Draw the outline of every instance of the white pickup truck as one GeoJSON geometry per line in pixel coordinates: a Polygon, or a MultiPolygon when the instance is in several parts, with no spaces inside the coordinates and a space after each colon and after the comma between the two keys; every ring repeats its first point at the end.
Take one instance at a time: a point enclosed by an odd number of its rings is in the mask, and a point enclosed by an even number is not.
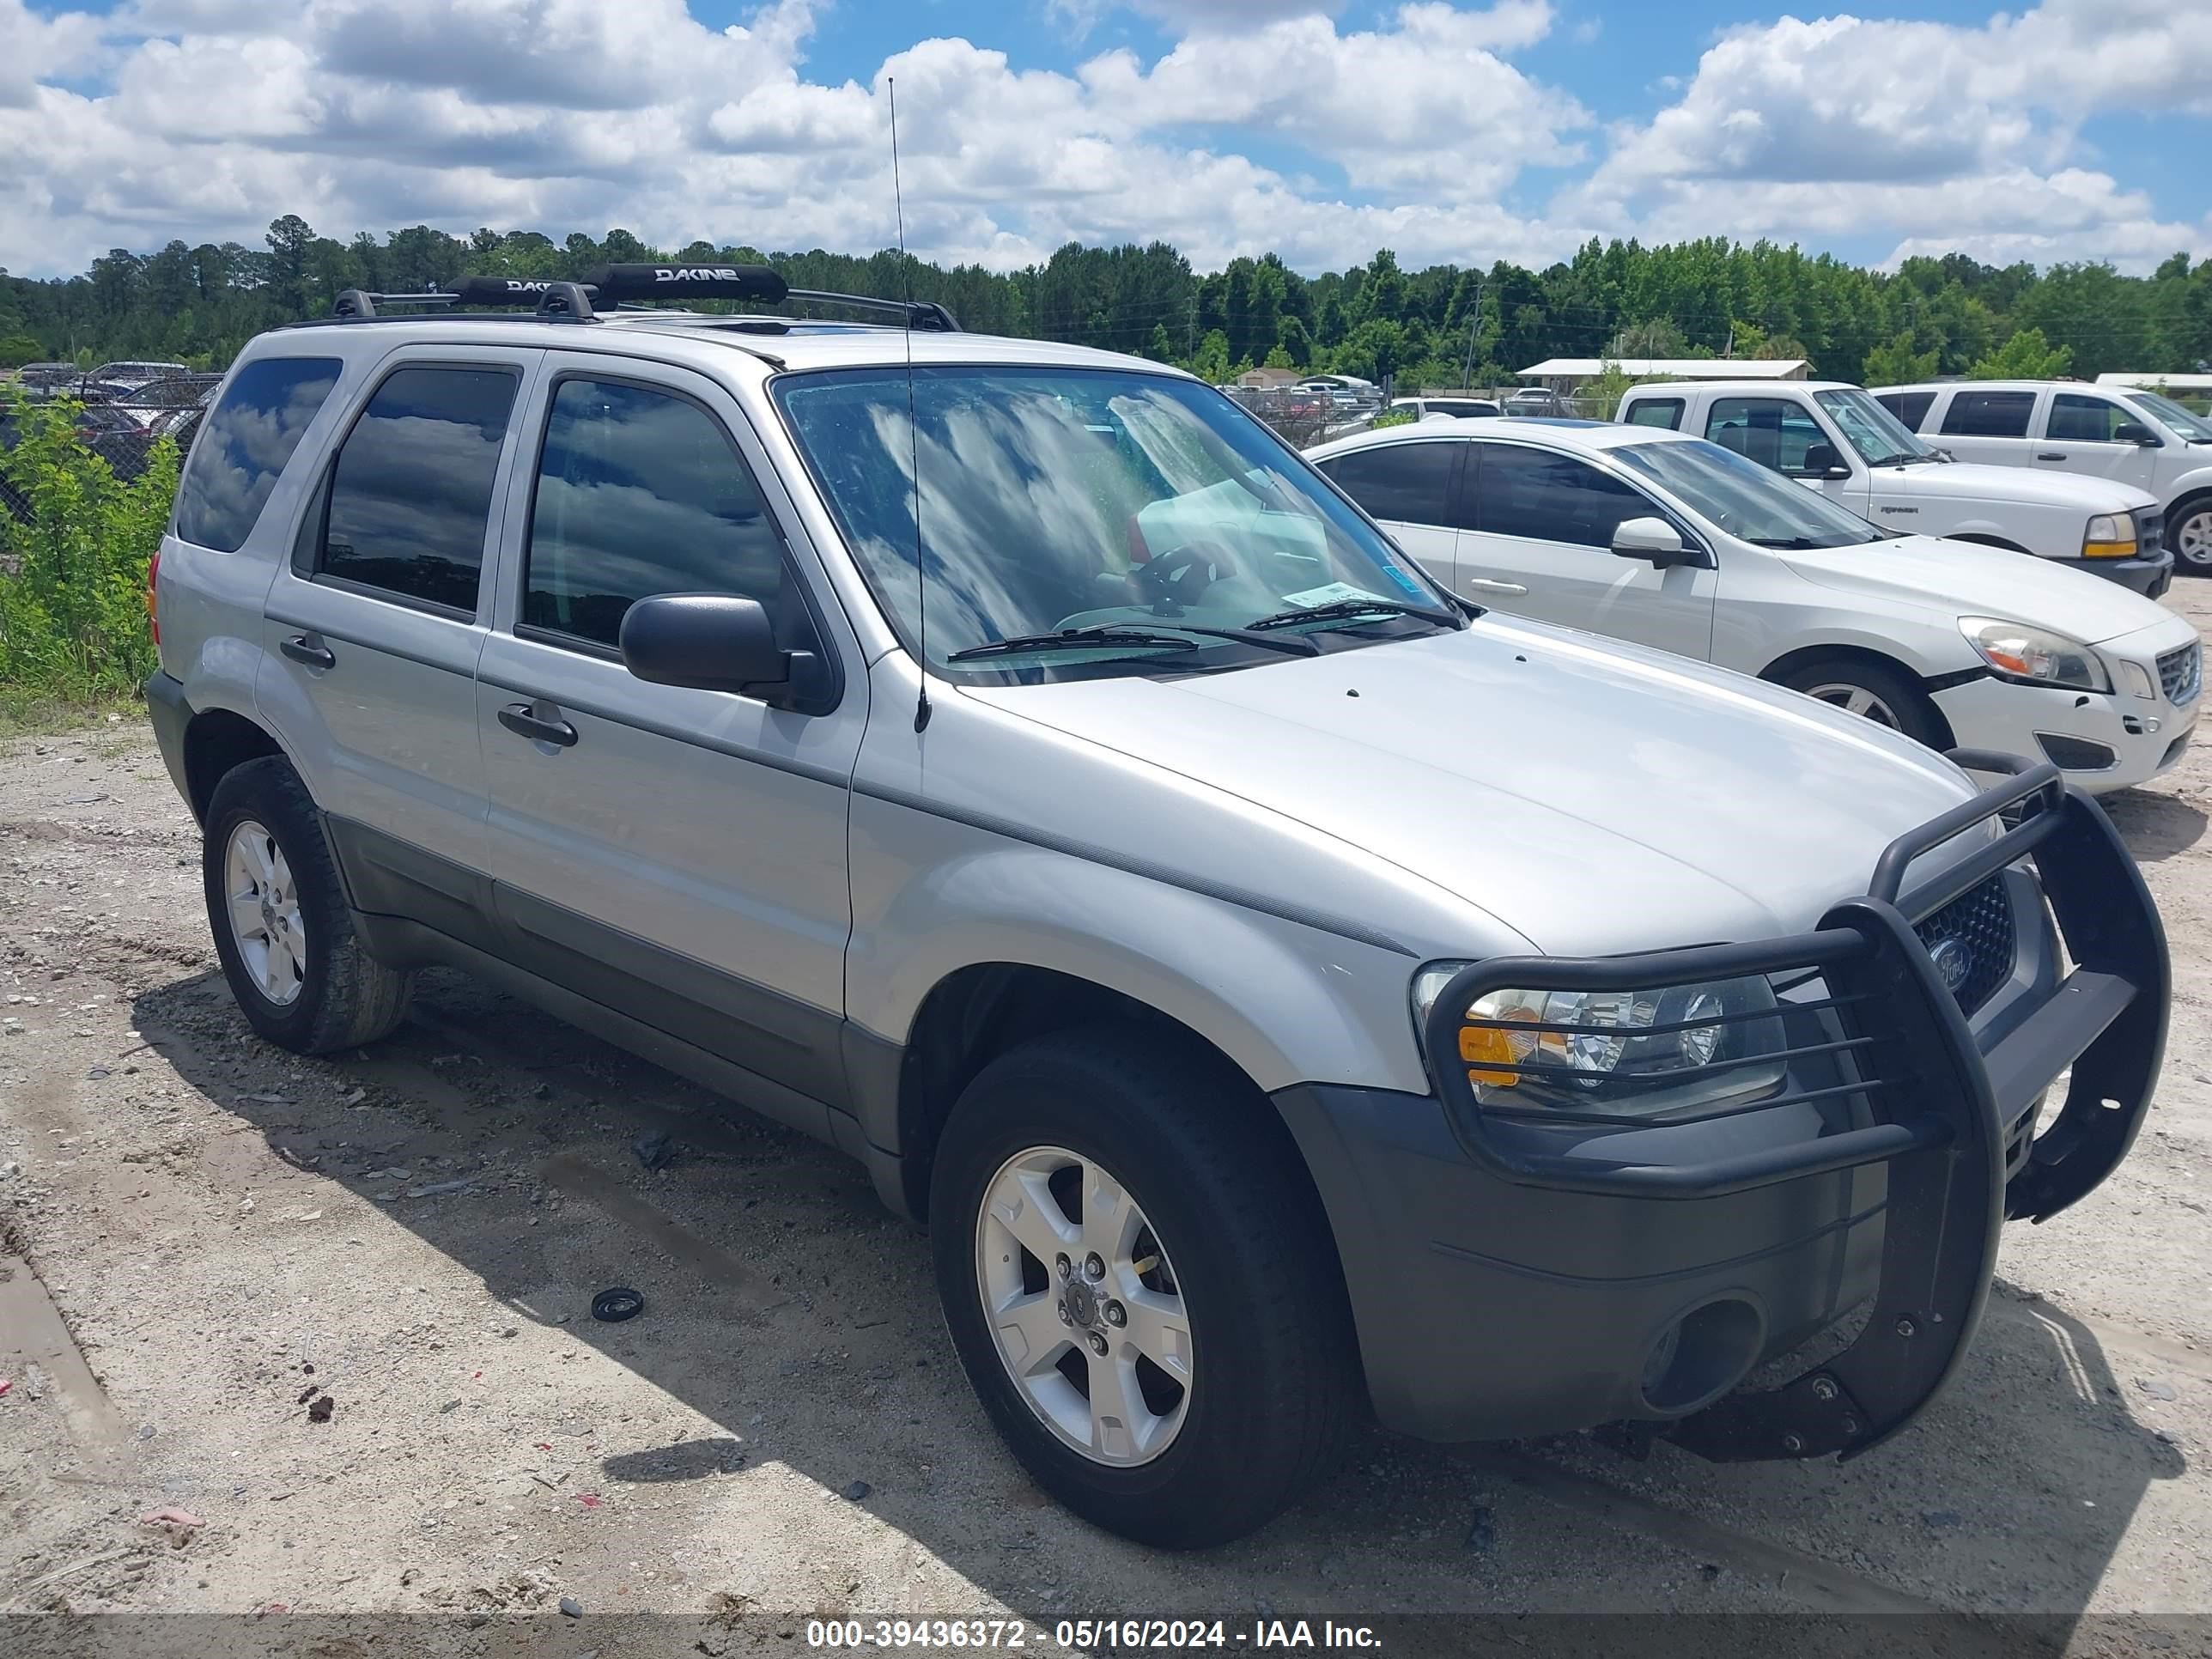
{"type": "Polygon", "coordinates": [[[2185,570],[2212,573],[2212,422],[2152,390],[2117,384],[2021,380],[1927,383],[1875,389],[1872,395],[1905,423],[1968,461],[2043,471],[2094,476],[2148,490],[2161,504],[2167,544],[2185,570]]]}
{"type": "Polygon", "coordinates": [[[2162,545],[2162,511],[2155,496],[2118,481],[1952,460],[1916,434],[1863,388],[1842,383],[1761,381],[1645,384],[1628,390],[1617,412],[1619,421],[1679,430],[1711,440],[1821,491],[1870,521],[1899,531],[2008,548],[2075,565],[2154,599],[2171,584],[2174,556],[2162,545]]]}

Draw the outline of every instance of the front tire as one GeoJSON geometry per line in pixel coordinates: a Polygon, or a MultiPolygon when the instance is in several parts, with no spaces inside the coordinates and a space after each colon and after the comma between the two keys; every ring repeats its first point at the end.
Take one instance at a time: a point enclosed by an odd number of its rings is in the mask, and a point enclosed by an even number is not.
{"type": "Polygon", "coordinates": [[[2212,574],[2212,494],[2193,497],[2179,504],[2168,526],[2167,539],[2179,567],[2196,574],[2212,574]]]}
{"type": "Polygon", "coordinates": [[[1179,1548],[1218,1545],[1260,1527],[1295,1500],[1330,1462],[1358,1402],[1354,1340],[1329,1230],[1293,1143],[1247,1080],[1198,1044],[1121,1025],[1048,1035],[992,1061],[961,1095],[935,1153],[930,1212],[935,1267],[948,1328],[969,1379],[1008,1446],[1042,1487],[1093,1524],[1147,1544],[1179,1548]]]}
{"type": "Polygon", "coordinates": [[[212,795],[204,826],[204,888],[211,931],[226,978],[249,1024],[264,1039],[295,1053],[320,1054],[359,1046],[388,1034],[404,1016],[410,980],[370,957],[353,928],[350,908],[313,801],[288,761],[270,756],[242,763],[222,776],[212,795]]]}
{"type": "Polygon", "coordinates": [[[1778,678],[1778,683],[1900,732],[1930,748],[1942,749],[1949,746],[1944,722],[1926,693],[1905,671],[1882,664],[1846,655],[1814,658],[1778,678]]]}

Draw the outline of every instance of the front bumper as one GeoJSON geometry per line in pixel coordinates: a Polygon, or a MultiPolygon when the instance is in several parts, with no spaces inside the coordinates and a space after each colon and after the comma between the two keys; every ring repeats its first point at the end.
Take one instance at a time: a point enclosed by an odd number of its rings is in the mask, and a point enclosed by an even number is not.
{"type": "Polygon", "coordinates": [[[2069,557],[2052,561],[2120,584],[2150,599],[2160,598],[2172,585],[2175,557],[2170,550],[2157,547],[2154,551],[2132,557],[2095,559],[2069,557]]]}
{"type": "MultiPolygon", "coordinates": [[[[1436,1440],[1496,1439],[1635,1421],[1717,1460],[1858,1454],[1909,1423],[1954,1372],[1987,1296],[2003,1218],[2045,1219],[2094,1189],[2124,1156],[2141,1125],[2159,1071],[2167,1018],[2168,970],[2162,927],[2133,861],[2095,803],[2039,765],[1899,840],[1880,860],[1867,895],[1837,905],[1808,935],[1619,958],[1516,958],[1467,968],[1437,1000],[1425,1037],[1437,1098],[1324,1086],[1285,1090],[1276,1099],[1304,1152],[1336,1235],[1375,1407],[1387,1426],[1436,1440]],[[1816,974],[1855,1054],[1850,1103],[1820,1103],[1817,1133],[1776,1138],[1774,1118],[1814,1109],[1791,1097],[1677,1128],[1641,1125],[1606,1152],[1607,1132],[1514,1124],[1477,1107],[1455,1045],[1460,1013],[1486,990],[1635,988],[1753,974],[1816,974]],[[1981,1049],[1913,927],[2021,858],[2032,858],[2075,968],[2042,976],[1981,1049]],[[1743,1390],[1746,1374],[1819,1338],[1832,1345],[1844,1315],[1871,1299],[1872,1313],[1850,1345],[1771,1389],[1743,1390]],[[1903,890],[1911,859],[2012,808],[2021,821],[1942,875],[1903,890]],[[2036,1109],[2051,1082],[2071,1064],[2065,1104],[2039,1136],[2036,1109]]],[[[1976,770],[2016,770],[2008,757],[1961,755],[1976,770]]]]}
{"type": "Polygon", "coordinates": [[[1961,744],[2050,761],[2064,773],[2067,781],[2097,794],[2142,784],[2179,765],[2189,748],[2198,714],[2195,703],[2176,708],[2161,696],[2139,699],[2123,691],[2094,692],[2021,684],[1984,674],[1931,692],[1931,697],[1961,744]]]}

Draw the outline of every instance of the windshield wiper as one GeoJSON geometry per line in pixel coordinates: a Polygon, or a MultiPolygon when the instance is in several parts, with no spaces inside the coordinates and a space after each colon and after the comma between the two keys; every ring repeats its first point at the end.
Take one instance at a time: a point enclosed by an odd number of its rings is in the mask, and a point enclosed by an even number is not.
{"type": "Polygon", "coordinates": [[[1200,647],[1196,641],[1186,636],[1147,630],[1101,626],[1010,637],[955,651],[946,659],[952,663],[1000,655],[1122,645],[1195,651],[1200,647]]]}
{"type": "Polygon", "coordinates": [[[1413,616],[1444,628],[1455,627],[1455,620],[1449,614],[1415,605],[1384,599],[1346,599],[1309,608],[1285,610],[1245,623],[1245,631],[1253,632],[1293,626],[1304,623],[1349,621],[1365,617],[1413,616]]]}
{"type": "Polygon", "coordinates": [[[1801,535],[1784,538],[1754,538],[1747,537],[1741,538],[1754,545],[1771,550],[1811,550],[1831,545],[1801,535]]]}
{"type": "Polygon", "coordinates": [[[1249,635],[1245,630],[1187,625],[1178,622],[1167,624],[1175,632],[1103,624],[1024,635],[986,643],[952,653],[947,661],[957,662],[1000,655],[1122,645],[1191,650],[1200,648],[1194,635],[1231,641],[1267,649],[1303,655],[1319,655],[1319,647],[1310,641],[1249,635]]]}

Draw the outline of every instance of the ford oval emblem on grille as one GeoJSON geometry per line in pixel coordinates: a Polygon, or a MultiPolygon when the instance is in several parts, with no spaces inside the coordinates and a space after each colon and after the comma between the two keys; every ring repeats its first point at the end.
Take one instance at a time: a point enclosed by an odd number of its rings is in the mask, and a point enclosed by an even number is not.
{"type": "Polygon", "coordinates": [[[1946,988],[1954,993],[1958,992],[1968,977],[1972,965],[1971,951],[1964,941],[1955,937],[1940,939],[1929,949],[1930,958],[1946,988]]]}

